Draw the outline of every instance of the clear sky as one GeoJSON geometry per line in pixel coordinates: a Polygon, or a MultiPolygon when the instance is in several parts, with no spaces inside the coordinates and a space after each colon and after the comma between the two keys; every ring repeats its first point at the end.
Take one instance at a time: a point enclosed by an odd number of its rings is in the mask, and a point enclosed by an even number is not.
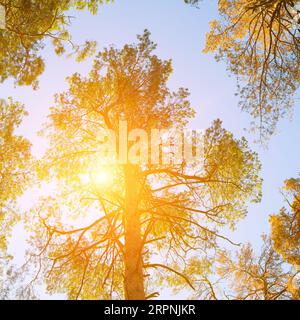
{"type": "MultiPolygon", "coordinates": [[[[235,96],[236,88],[235,78],[228,75],[225,64],[216,62],[212,55],[206,55],[202,53],[204,47],[205,35],[209,27],[209,21],[217,17],[216,5],[217,1],[204,0],[201,4],[199,9],[186,5],[183,0],[116,0],[114,4],[106,5],[100,8],[98,15],[92,16],[88,13],[71,13],[75,17],[71,30],[75,42],[83,42],[88,39],[98,41],[98,50],[113,43],[118,47],[136,40],[136,34],[141,34],[146,27],[152,34],[152,38],[158,45],[157,53],[159,57],[167,59],[172,58],[174,71],[169,83],[171,88],[185,87],[190,89],[192,103],[197,111],[197,116],[190,126],[196,129],[204,129],[210,126],[213,120],[219,118],[223,121],[223,125],[237,137],[245,135],[253,149],[258,152],[263,167],[261,174],[264,180],[263,187],[263,198],[261,203],[256,205],[250,205],[248,217],[237,225],[237,231],[230,235],[231,239],[237,242],[251,242],[257,250],[261,243],[260,234],[269,231],[268,215],[277,212],[284,203],[280,191],[284,180],[291,177],[296,177],[300,170],[299,166],[300,150],[299,146],[300,136],[299,124],[300,120],[299,97],[295,105],[295,110],[292,121],[286,120],[280,122],[278,133],[271,140],[267,150],[253,143],[256,137],[244,130],[250,126],[251,117],[240,111],[237,105],[239,99],[235,96]]],[[[51,46],[48,42],[43,52],[46,63],[46,69],[40,80],[40,90],[34,91],[30,88],[14,88],[13,80],[0,85],[0,98],[6,98],[10,96],[25,104],[29,114],[19,131],[33,143],[33,150],[35,155],[39,156],[46,147],[45,142],[36,136],[45,121],[49,108],[53,102],[53,95],[67,88],[65,78],[75,72],[87,73],[91,65],[91,60],[78,64],[71,58],[56,57],[51,46]]],[[[20,235],[15,235],[10,247],[12,251],[20,251],[22,240],[20,235]]],[[[25,208],[31,204],[28,199],[25,208]]]]}

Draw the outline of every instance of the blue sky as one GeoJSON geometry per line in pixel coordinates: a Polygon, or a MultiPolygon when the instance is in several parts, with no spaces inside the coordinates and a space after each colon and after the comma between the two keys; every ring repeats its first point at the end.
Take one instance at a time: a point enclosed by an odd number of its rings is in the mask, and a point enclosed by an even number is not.
{"type": "MultiPolygon", "coordinates": [[[[235,96],[236,88],[235,78],[228,75],[225,64],[216,62],[212,55],[206,55],[202,53],[205,41],[205,35],[209,27],[209,21],[217,17],[216,5],[217,1],[203,1],[199,9],[186,5],[183,0],[116,0],[115,3],[101,7],[97,16],[92,16],[88,13],[72,13],[75,17],[71,30],[75,42],[83,42],[87,39],[98,41],[98,50],[113,43],[119,47],[125,44],[134,42],[137,34],[141,34],[146,27],[152,34],[152,38],[158,45],[157,53],[159,57],[166,59],[172,58],[174,71],[169,83],[171,88],[186,87],[190,90],[192,103],[197,112],[197,117],[191,124],[192,128],[203,129],[209,127],[213,120],[219,118],[223,121],[224,127],[234,133],[236,137],[245,135],[253,149],[258,152],[263,167],[261,174],[264,180],[263,189],[263,198],[260,204],[250,205],[248,217],[237,226],[237,231],[230,235],[233,241],[244,242],[250,241],[257,250],[261,243],[260,235],[269,230],[268,215],[277,212],[284,203],[280,191],[284,180],[291,177],[296,177],[300,170],[298,164],[300,156],[300,149],[297,141],[300,141],[300,131],[297,125],[300,121],[299,98],[296,102],[292,121],[286,120],[281,121],[277,135],[272,137],[267,150],[253,143],[256,137],[244,130],[250,126],[251,117],[240,111],[237,105],[239,99],[235,96]]],[[[40,80],[40,90],[34,91],[30,88],[14,88],[13,81],[8,81],[0,86],[0,98],[6,98],[10,96],[25,104],[29,114],[19,131],[33,142],[33,152],[38,156],[47,144],[35,135],[41,128],[48,113],[48,109],[53,102],[53,95],[67,88],[65,78],[75,72],[87,73],[91,65],[91,60],[78,64],[71,58],[57,58],[48,42],[42,53],[46,61],[46,69],[40,80]]],[[[18,237],[14,237],[13,244],[18,251],[18,237]]]]}

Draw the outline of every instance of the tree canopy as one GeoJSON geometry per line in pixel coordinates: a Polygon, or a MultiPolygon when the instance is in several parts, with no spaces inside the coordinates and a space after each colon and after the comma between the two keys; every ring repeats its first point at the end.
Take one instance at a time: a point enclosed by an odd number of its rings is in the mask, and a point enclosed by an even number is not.
{"type": "Polygon", "coordinates": [[[290,286],[293,291],[294,296],[300,297],[300,288],[295,285],[294,282],[299,277],[300,269],[300,203],[300,183],[299,179],[290,179],[285,182],[286,198],[287,207],[282,208],[278,214],[275,214],[270,217],[271,231],[271,236],[274,244],[274,248],[282,257],[285,261],[293,266],[295,274],[293,279],[291,281],[290,286]]]}
{"type": "MultiPolygon", "coordinates": [[[[134,43],[118,48],[112,44],[95,55],[89,74],[75,73],[67,78],[67,90],[57,94],[46,123],[41,133],[48,142],[48,149],[39,160],[32,158],[30,141],[18,133],[23,119],[27,114],[23,105],[12,98],[0,102],[0,299],[36,299],[35,284],[40,280],[46,285],[48,294],[63,293],[70,299],[116,299],[141,300],[157,298],[166,287],[176,293],[183,291],[193,299],[274,300],[300,299],[300,178],[287,179],[283,193],[287,205],[270,217],[270,235],[262,235],[262,246],[258,253],[251,244],[236,244],[228,234],[248,212],[248,204],[261,201],[260,161],[244,137],[236,137],[224,128],[221,119],[214,120],[210,127],[200,132],[189,128],[196,113],[190,101],[188,88],[171,89],[168,82],[173,71],[172,60],[161,60],[156,53],[157,46],[151,39],[149,30],[145,30],[134,43]],[[17,269],[8,253],[9,238],[14,225],[21,217],[28,239],[25,265],[17,269]],[[19,211],[19,199],[32,185],[43,186],[42,194],[25,214],[19,211]]],[[[241,108],[249,112],[254,119],[252,129],[260,131],[260,140],[264,141],[274,133],[278,121],[292,110],[295,95],[299,87],[300,71],[299,41],[300,37],[300,4],[290,0],[218,0],[219,18],[211,23],[211,29],[207,36],[205,52],[214,52],[218,60],[226,61],[229,71],[237,77],[241,108]]],[[[64,55],[69,44],[78,61],[95,52],[96,42],[88,41],[82,46],[75,44],[69,31],[74,10],[87,10],[96,15],[99,6],[114,0],[15,0],[0,0],[0,9],[5,8],[5,28],[0,29],[0,85],[12,78],[15,85],[37,87],[39,78],[45,68],[42,50],[51,41],[56,55],[64,55]]],[[[188,4],[199,7],[200,0],[183,0],[188,4]]]]}
{"type": "Polygon", "coordinates": [[[71,22],[72,18],[69,13],[71,9],[81,10],[88,9],[91,13],[95,14],[100,4],[111,2],[110,0],[49,0],[42,1],[22,0],[1,0],[0,5],[5,8],[6,22],[5,29],[0,29],[0,83],[11,77],[15,80],[17,85],[31,85],[36,86],[38,77],[43,73],[45,67],[43,59],[41,55],[41,51],[45,45],[45,40],[50,40],[54,46],[55,52],[59,55],[63,54],[67,43],[71,44],[72,50],[77,53],[78,58],[82,59],[95,48],[95,42],[89,41],[83,46],[79,46],[73,43],[68,28],[71,22]]]}
{"type": "Polygon", "coordinates": [[[260,182],[259,174],[260,164],[255,153],[250,150],[245,139],[235,139],[232,134],[221,127],[221,121],[216,121],[204,134],[204,156],[203,163],[198,159],[196,163],[142,164],[130,163],[101,165],[99,134],[103,128],[118,132],[120,118],[126,121],[129,129],[141,128],[147,132],[153,127],[160,129],[185,128],[194,113],[188,100],[188,90],[182,88],[175,92],[169,91],[167,81],[172,71],[171,62],[160,60],[154,53],[156,46],[150,39],[149,32],[145,31],[138,39],[138,43],[118,49],[111,47],[99,52],[88,78],[75,74],[68,79],[69,90],[56,96],[56,106],[52,108],[46,133],[52,144],[40,166],[40,174],[44,178],[57,183],[57,192],[41,202],[31,213],[28,221],[33,233],[32,245],[39,250],[32,257],[42,269],[50,292],[66,292],[71,299],[108,299],[112,298],[143,299],[158,296],[157,290],[165,283],[173,287],[195,289],[203,271],[211,266],[205,253],[215,249],[221,240],[231,241],[219,233],[222,226],[234,227],[235,223],[245,215],[248,201],[260,201],[260,182]],[[203,256],[195,255],[196,250],[203,251],[203,256]]]}
{"type": "Polygon", "coordinates": [[[7,252],[8,240],[11,234],[12,229],[16,222],[20,220],[20,213],[17,204],[18,197],[21,196],[28,187],[31,181],[33,168],[32,166],[31,145],[29,141],[22,136],[17,134],[16,131],[21,124],[23,117],[27,115],[23,105],[14,101],[11,98],[6,101],[0,99],[0,293],[1,299],[7,291],[4,284],[6,276],[3,274],[7,268],[11,258],[7,252]]]}
{"type": "Polygon", "coordinates": [[[271,240],[265,234],[263,237],[263,245],[258,256],[256,256],[251,245],[247,244],[240,249],[234,258],[228,251],[222,251],[218,256],[218,261],[217,272],[222,279],[229,281],[229,288],[226,285],[225,294],[228,299],[247,300],[283,300],[292,299],[293,296],[290,290],[290,281],[293,276],[293,269],[286,267],[284,261],[279,254],[275,251],[271,240]]]}
{"type": "Polygon", "coordinates": [[[300,77],[299,73],[300,67],[299,16],[300,8],[294,1],[284,0],[280,1],[276,0],[267,1],[255,0],[220,0],[218,4],[220,18],[211,22],[211,30],[207,36],[205,52],[215,52],[217,60],[225,60],[231,73],[237,76],[240,99],[240,107],[251,114],[254,118],[253,129],[258,129],[260,133],[260,141],[264,140],[274,133],[278,120],[289,113],[294,103],[294,96],[299,86],[300,77]]]}
{"type": "Polygon", "coordinates": [[[16,134],[15,131],[21,123],[22,119],[26,114],[24,107],[20,104],[10,99],[8,101],[0,100],[0,186],[0,224],[1,228],[0,233],[0,252],[6,250],[6,241],[7,235],[18,216],[15,210],[16,199],[25,191],[28,185],[31,172],[31,161],[30,142],[23,137],[16,134]]]}
{"type": "Polygon", "coordinates": [[[284,300],[288,299],[299,300],[300,296],[299,276],[300,274],[299,229],[299,194],[300,188],[299,179],[289,179],[285,181],[285,197],[288,208],[282,208],[278,214],[274,214],[270,216],[271,236],[262,235],[263,245],[257,256],[250,244],[243,245],[236,253],[234,258],[229,250],[223,250],[218,253],[216,266],[207,277],[206,281],[208,285],[203,282],[199,295],[203,298],[208,299],[215,299],[222,298],[244,300],[284,300]],[[211,280],[211,274],[218,274],[217,279],[211,280]],[[221,288],[224,288],[221,294],[221,288]]]}

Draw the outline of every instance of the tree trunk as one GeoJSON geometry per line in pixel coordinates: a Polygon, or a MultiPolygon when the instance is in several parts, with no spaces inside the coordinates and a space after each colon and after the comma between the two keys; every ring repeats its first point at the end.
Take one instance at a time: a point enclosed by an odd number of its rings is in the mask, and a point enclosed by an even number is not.
{"type": "Polygon", "coordinates": [[[142,243],[140,219],[138,209],[138,205],[140,189],[140,183],[137,174],[136,168],[132,165],[126,165],[125,170],[125,210],[124,214],[125,232],[125,255],[124,259],[125,269],[125,277],[124,282],[125,296],[126,300],[145,300],[144,278],[143,273],[142,243]]]}

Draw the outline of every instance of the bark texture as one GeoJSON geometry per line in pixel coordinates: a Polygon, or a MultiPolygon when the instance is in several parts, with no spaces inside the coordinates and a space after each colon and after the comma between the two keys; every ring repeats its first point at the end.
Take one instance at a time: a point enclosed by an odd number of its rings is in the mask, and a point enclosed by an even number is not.
{"type": "Polygon", "coordinates": [[[125,168],[125,210],[124,214],[125,230],[125,255],[124,259],[125,267],[125,277],[124,282],[125,296],[126,300],[145,300],[144,278],[143,271],[141,224],[138,209],[138,203],[140,188],[137,168],[132,165],[127,165],[125,168]]]}

